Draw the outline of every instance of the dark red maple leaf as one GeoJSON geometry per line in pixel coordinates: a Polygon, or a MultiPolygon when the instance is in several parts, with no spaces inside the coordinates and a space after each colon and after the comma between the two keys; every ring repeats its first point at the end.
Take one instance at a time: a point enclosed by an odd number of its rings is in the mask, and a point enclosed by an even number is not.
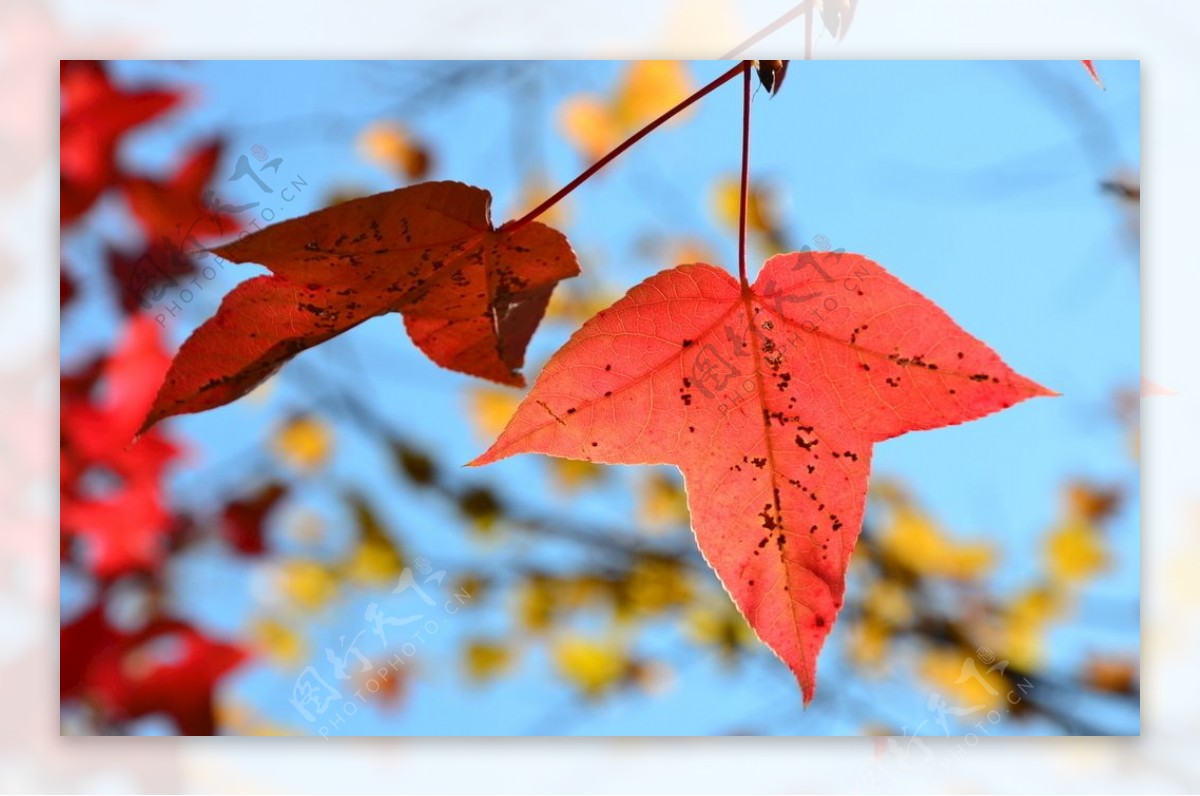
{"type": "Polygon", "coordinates": [[[63,699],[87,699],[105,724],[115,724],[155,714],[171,717],[182,735],[211,735],[215,733],[214,692],[222,679],[248,657],[238,646],[211,639],[192,626],[175,619],[158,618],[137,631],[124,631],[109,624],[102,603],[63,627],[60,637],[61,659],[60,689],[63,699]]]}
{"type": "Polygon", "coordinates": [[[60,264],[60,309],[65,308],[68,304],[72,302],[77,292],[74,280],[69,275],[64,265],[60,264]]]}
{"type": "Polygon", "coordinates": [[[469,318],[456,320],[434,317],[405,316],[405,327],[411,339],[431,360],[448,368],[512,386],[524,386],[524,379],[517,374],[523,364],[526,349],[544,314],[553,290],[553,285],[512,295],[509,301],[494,301],[490,312],[469,318]]]}
{"type": "Polygon", "coordinates": [[[789,62],[788,60],[762,60],[755,61],[757,73],[761,84],[768,93],[773,95],[778,93],[782,87],[789,62]]]}
{"type": "Polygon", "coordinates": [[[829,252],[778,255],[768,260],[754,285],[744,290],[727,272],[706,264],[680,266],[652,277],[586,323],[549,362],[497,441],[473,465],[485,464],[527,451],[602,463],[677,465],[685,476],[690,513],[700,549],[759,637],[791,667],[808,702],[814,694],[817,656],[843,603],[847,567],[860,529],[873,445],[906,432],[965,422],[1050,392],[1009,369],[991,349],[959,328],[941,309],[862,256],[829,252]]]}
{"type": "Polygon", "coordinates": [[[60,696],[63,701],[86,697],[88,689],[88,670],[92,662],[101,651],[125,639],[128,635],[108,622],[104,600],[97,600],[91,607],[69,621],[64,621],[60,627],[60,645],[59,664],[60,696]]]}
{"type": "Polygon", "coordinates": [[[439,365],[509,384],[524,384],[517,369],[555,283],[578,273],[578,264],[564,236],[549,227],[533,222],[511,229],[492,226],[489,192],[456,182],[431,182],[354,200],[275,225],[214,250],[216,255],[234,262],[260,262],[274,272],[242,283],[226,296],[215,315],[199,327],[180,348],[144,427],[170,415],[201,411],[226,404],[245,394],[296,354],[328,340],[379,314],[402,312],[416,344],[439,365]]]}
{"type": "Polygon", "coordinates": [[[149,243],[139,252],[131,256],[111,248],[107,253],[110,282],[119,306],[129,315],[150,308],[165,295],[167,286],[178,287],[187,283],[197,270],[197,264],[191,253],[183,248],[179,242],[165,236],[149,243]]]}
{"type": "Polygon", "coordinates": [[[231,502],[225,507],[222,517],[222,529],[225,539],[239,552],[249,555],[259,555],[265,550],[264,533],[264,523],[267,516],[287,493],[287,489],[280,484],[272,483],[260,489],[249,497],[231,502]]]}

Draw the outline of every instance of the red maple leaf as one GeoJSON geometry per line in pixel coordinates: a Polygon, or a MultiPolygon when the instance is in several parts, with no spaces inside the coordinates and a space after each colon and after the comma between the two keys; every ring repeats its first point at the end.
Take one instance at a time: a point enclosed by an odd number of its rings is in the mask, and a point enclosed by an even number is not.
{"type": "Polygon", "coordinates": [[[104,464],[125,476],[131,472],[120,464],[130,453],[154,450],[163,453],[168,444],[164,438],[142,439],[135,445],[128,444],[153,401],[156,391],[170,363],[170,357],[163,345],[160,327],[148,314],[132,317],[111,354],[99,365],[84,369],[85,376],[66,382],[61,413],[61,433],[64,445],[84,464],[104,464]]]}
{"type": "Polygon", "coordinates": [[[60,493],[62,530],[65,541],[80,540],[87,547],[82,551],[91,572],[101,577],[113,577],[132,570],[152,570],[163,555],[165,539],[174,522],[160,492],[163,469],[179,455],[179,448],[159,432],[148,433],[131,446],[129,442],[149,407],[170,360],[163,347],[158,326],[148,315],[132,318],[110,358],[86,368],[80,376],[64,378],[61,395],[60,493]]]}
{"type": "Polygon", "coordinates": [[[106,490],[99,496],[74,497],[61,503],[60,521],[65,535],[80,546],[71,554],[83,560],[89,570],[99,578],[108,579],[136,571],[150,572],[156,569],[165,552],[166,533],[172,528],[173,516],[163,503],[159,484],[145,479],[137,479],[106,490]]]}
{"type": "Polygon", "coordinates": [[[60,68],[60,85],[62,109],[60,124],[60,217],[63,224],[71,222],[88,210],[100,193],[116,180],[115,152],[121,136],[130,130],[158,116],[176,105],[181,97],[176,93],[156,90],[126,91],[112,85],[102,64],[94,61],[62,61],[60,68]]]}
{"type": "Polygon", "coordinates": [[[692,520],[699,547],[757,634],[794,671],[807,704],[814,694],[817,656],[842,604],[847,567],[860,531],[873,444],[907,432],[962,423],[1050,392],[1009,369],[992,350],[957,326],[942,310],[861,255],[835,253],[791,253],[768,259],[754,286],[743,290],[727,272],[706,264],[686,265],[655,275],[586,323],[550,361],[497,441],[471,465],[483,465],[525,451],[603,463],[676,465],[685,476],[692,520]]]}
{"type": "Polygon", "coordinates": [[[204,250],[199,242],[240,232],[241,224],[210,195],[205,203],[205,189],[210,182],[223,145],[215,140],[199,148],[186,158],[175,173],[163,181],[141,177],[125,177],[122,188],[134,216],[150,241],[165,241],[183,252],[194,253],[204,250]]]}
{"type": "Polygon", "coordinates": [[[415,343],[439,365],[509,384],[524,385],[518,369],[530,335],[541,317],[555,283],[578,273],[578,264],[564,236],[550,228],[534,222],[509,230],[492,226],[489,192],[456,182],[432,182],[354,200],[275,225],[214,250],[223,259],[264,264],[274,272],[242,283],[224,298],[217,312],[185,341],[174,361],[144,427],[168,416],[218,407],[239,398],[300,352],[330,339],[373,317],[390,312],[403,312],[415,343]]]}

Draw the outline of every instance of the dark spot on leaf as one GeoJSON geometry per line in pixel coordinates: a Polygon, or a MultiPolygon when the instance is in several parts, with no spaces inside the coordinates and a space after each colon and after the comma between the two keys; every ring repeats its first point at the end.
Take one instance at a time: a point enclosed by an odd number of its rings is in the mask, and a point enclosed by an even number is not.
{"type": "Polygon", "coordinates": [[[778,526],[776,519],[771,512],[771,504],[764,504],[764,509],[758,514],[762,519],[762,527],[769,531],[777,528],[778,526]]]}

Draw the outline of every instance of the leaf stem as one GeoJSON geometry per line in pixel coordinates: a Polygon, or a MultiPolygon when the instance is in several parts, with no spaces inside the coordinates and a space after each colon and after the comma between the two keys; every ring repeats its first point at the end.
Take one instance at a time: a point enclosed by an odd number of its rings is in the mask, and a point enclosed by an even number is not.
{"type": "Polygon", "coordinates": [[[750,61],[743,61],[671,108],[628,138],[589,167],[573,180],[522,217],[504,223],[499,230],[511,232],[526,225],[547,211],[605,166],[654,130],[693,104],[742,72],[749,74],[750,61]]]}
{"type": "Polygon", "coordinates": [[[742,69],[743,73],[743,98],[741,166],[740,189],[738,256],[739,277],[744,291],[748,291],[746,244],[749,177],[749,145],[751,110],[751,61],[744,61],[742,69]]]}

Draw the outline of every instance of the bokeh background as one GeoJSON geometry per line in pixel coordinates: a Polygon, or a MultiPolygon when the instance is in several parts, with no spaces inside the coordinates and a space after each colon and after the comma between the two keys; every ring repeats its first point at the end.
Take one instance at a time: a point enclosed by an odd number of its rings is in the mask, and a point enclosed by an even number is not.
{"type": "Polygon", "coordinates": [[[981,738],[969,749],[954,739],[923,738],[930,755],[903,755],[879,738],[506,739],[388,738],[315,741],[298,754],[295,741],[61,738],[58,704],[58,549],[55,397],[59,379],[57,130],[60,58],[665,58],[805,57],[806,2],[786,0],[583,0],[568,7],[513,0],[500,7],[484,2],[353,0],[339,7],[215,0],[202,6],[119,0],[96,6],[64,0],[11,0],[0,5],[0,138],[0,250],[3,260],[0,321],[0,492],[5,518],[3,570],[0,582],[0,692],[9,711],[0,751],[3,790],[17,792],[347,791],[493,792],[1039,792],[1190,793],[1200,788],[1194,658],[1200,651],[1194,571],[1200,558],[1196,537],[1200,487],[1193,464],[1200,441],[1200,387],[1192,343],[1200,333],[1192,219],[1200,166],[1194,147],[1200,116],[1191,76],[1196,73],[1200,12],[1188,4],[1150,0],[1135,7],[1071,0],[1050,5],[1032,0],[969,5],[950,0],[861,5],[845,38],[835,40],[815,21],[811,57],[821,60],[876,58],[1121,58],[1142,60],[1145,148],[1143,175],[1154,209],[1143,218],[1143,369],[1154,386],[1142,394],[1144,480],[1142,738],[981,738]]]}
{"type": "MultiPolygon", "coordinates": [[[[520,214],[645,123],[729,67],[725,62],[64,62],[61,73],[62,365],[61,731],[68,734],[535,735],[883,735],[906,756],[928,751],[921,737],[1139,733],[1139,64],[1102,60],[1103,92],[1077,62],[793,62],[781,94],[755,96],[752,153],[751,260],[805,247],[863,252],[933,299],[1022,373],[1063,393],[962,427],[909,435],[878,447],[863,538],[850,573],[848,601],[821,657],[816,701],[804,712],[792,675],[754,637],[694,548],[679,474],[668,468],[617,468],[528,456],[472,472],[461,468],[501,430],[522,393],[438,369],[406,340],[398,315],[377,318],[300,357],[236,405],[162,424],[130,449],[125,444],[175,348],[255,266],[217,265],[201,247],[341,201],[427,179],[456,179],[492,190],[496,222],[520,214]]],[[[585,273],[560,287],[528,356],[530,374],[585,320],[653,272],[684,262],[735,263],[741,93],[731,84],[637,146],[542,219],[567,233],[585,273]]],[[[847,21],[819,18],[827,36],[847,21]]]]}

